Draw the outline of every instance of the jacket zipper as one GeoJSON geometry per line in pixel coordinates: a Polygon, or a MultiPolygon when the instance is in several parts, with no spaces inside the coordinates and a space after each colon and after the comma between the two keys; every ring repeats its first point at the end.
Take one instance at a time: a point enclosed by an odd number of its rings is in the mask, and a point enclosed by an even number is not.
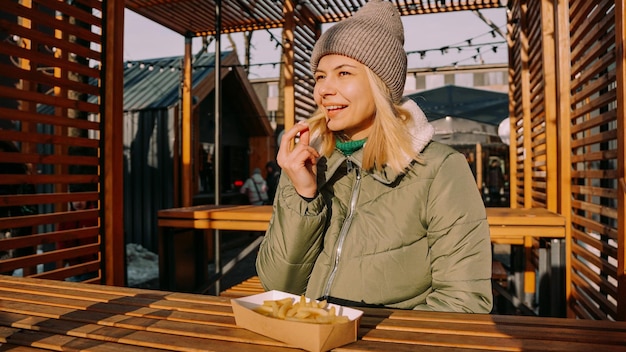
{"type": "Polygon", "coordinates": [[[337,271],[343,245],[352,221],[357,202],[360,189],[361,173],[359,167],[353,165],[353,164],[348,158],[347,163],[348,172],[355,170],[355,183],[353,187],[348,215],[344,221],[341,228],[335,254],[334,264],[324,289],[322,297],[329,297],[331,287],[337,271]]]}

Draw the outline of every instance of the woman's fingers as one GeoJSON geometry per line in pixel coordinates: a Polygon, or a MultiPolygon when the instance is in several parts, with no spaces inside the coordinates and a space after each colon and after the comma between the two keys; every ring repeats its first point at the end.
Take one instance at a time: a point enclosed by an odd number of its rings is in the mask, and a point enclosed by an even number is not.
{"type": "Polygon", "coordinates": [[[307,124],[306,129],[300,130],[300,135],[299,144],[309,146],[310,142],[310,130],[308,126],[307,124]]]}
{"type": "MultiPolygon", "coordinates": [[[[308,131],[309,127],[306,123],[302,122],[298,122],[300,123],[295,124],[292,128],[284,133],[280,144],[279,151],[281,150],[286,151],[290,151],[292,145],[295,140],[295,137],[300,133],[304,131],[308,131]]],[[[308,138],[306,143],[308,146],[308,138]]]]}
{"type": "Polygon", "coordinates": [[[283,134],[280,145],[277,157],[280,166],[284,167],[288,164],[293,165],[293,161],[297,159],[296,164],[302,164],[308,160],[313,160],[319,157],[319,153],[313,148],[309,147],[310,137],[309,127],[305,122],[300,122],[283,134]],[[301,157],[301,152],[303,149],[312,154],[304,158],[301,157]],[[297,144],[292,147],[296,137],[300,133],[300,138],[297,144]]]}
{"type": "Polygon", "coordinates": [[[309,126],[305,123],[298,123],[284,134],[281,141],[279,151],[277,156],[277,160],[282,169],[290,179],[297,192],[302,196],[311,197],[315,196],[316,192],[316,164],[319,154],[317,150],[309,145],[310,141],[310,135],[309,126]],[[298,143],[291,147],[299,133],[300,136],[298,143]]]}

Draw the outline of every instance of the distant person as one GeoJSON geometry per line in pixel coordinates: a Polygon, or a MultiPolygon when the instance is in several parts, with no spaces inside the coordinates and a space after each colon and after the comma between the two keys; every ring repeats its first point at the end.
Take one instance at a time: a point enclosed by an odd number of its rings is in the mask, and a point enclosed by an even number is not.
{"type": "Polygon", "coordinates": [[[200,170],[199,170],[202,192],[207,193],[211,191],[214,186],[213,182],[214,180],[214,173],[212,159],[212,155],[207,152],[203,147],[200,147],[199,153],[200,161],[200,170]]]}
{"type": "Polygon", "coordinates": [[[488,191],[489,203],[493,205],[497,205],[501,203],[501,197],[504,193],[505,179],[500,162],[494,159],[491,162],[488,169],[487,178],[487,187],[488,191]]]}
{"type": "Polygon", "coordinates": [[[280,168],[275,161],[270,161],[266,163],[267,181],[269,204],[272,204],[274,200],[276,191],[280,177],[280,172],[281,174],[280,168]]]}
{"type": "Polygon", "coordinates": [[[392,1],[371,0],[351,17],[334,25],[321,35],[312,51],[311,66],[315,81],[313,96],[318,109],[307,121],[296,124],[283,135],[277,157],[282,173],[276,196],[273,215],[257,256],[257,272],[265,290],[278,290],[344,305],[474,313],[490,313],[492,306],[491,259],[491,242],[484,204],[464,156],[449,146],[433,141],[434,129],[418,106],[411,100],[402,100],[407,71],[407,56],[404,50],[404,31],[398,10],[392,1]]]}
{"type": "Polygon", "coordinates": [[[247,179],[240,190],[241,194],[246,194],[248,197],[249,203],[253,205],[262,205],[269,200],[267,183],[261,174],[261,168],[255,168],[252,175],[247,179]]]}

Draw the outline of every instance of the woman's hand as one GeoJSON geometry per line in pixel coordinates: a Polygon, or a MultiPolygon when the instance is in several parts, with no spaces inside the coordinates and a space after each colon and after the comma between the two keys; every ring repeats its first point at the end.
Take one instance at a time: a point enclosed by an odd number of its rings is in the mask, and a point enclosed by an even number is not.
{"type": "Polygon", "coordinates": [[[297,124],[288,131],[284,133],[279,148],[277,159],[278,164],[290,179],[295,189],[300,196],[307,198],[312,198],[316,196],[317,192],[317,184],[316,177],[317,171],[316,162],[319,157],[319,153],[314,148],[309,145],[310,141],[310,135],[309,126],[305,123],[297,123],[297,124]],[[292,148],[295,138],[300,132],[300,141],[292,148]]]}

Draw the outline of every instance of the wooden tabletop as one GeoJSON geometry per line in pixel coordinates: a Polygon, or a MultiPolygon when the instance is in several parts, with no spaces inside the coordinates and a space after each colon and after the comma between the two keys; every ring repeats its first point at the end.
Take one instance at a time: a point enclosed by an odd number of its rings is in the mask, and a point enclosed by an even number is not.
{"type": "MultiPolygon", "coordinates": [[[[279,342],[236,326],[229,298],[201,295],[116,287],[6,276],[0,276],[0,350],[31,351],[164,351],[300,351],[279,342]]],[[[366,351],[457,351],[528,351],[626,351],[626,322],[617,322],[516,316],[481,315],[393,310],[367,308],[362,318],[357,341],[333,350],[343,352],[366,351]]]]}
{"type": "Polygon", "coordinates": [[[502,208],[486,207],[487,216],[487,220],[490,226],[490,230],[492,242],[514,244],[524,244],[524,239],[529,237],[540,238],[565,238],[565,218],[561,215],[542,208],[502,208]]]}
{"type": "Polygon", "coordinates": [[[543,208],[518,208],[496,207],[487,207],[486,209],[488,221],[490,225],[522,225],[526,224],[550,226],[565,226],[565,218],[558,214],[543,208]]]}
{"type": "MultiPolygon", "coordinates": [[[[265,231],[272,215],[272,206],[232,205],[202,205],[198,206],[168,209],[159,211],[159,227],[177,227],[203,229],[240,230],[259,231],[265,231]]],[[[486,212],[493,242],[516,244],[523,244],[523,238],[527,236],[534,237],[565,238],[565,217],[542,208],[525,209],[521,208],[497,208],[487,207],[486,212]]]]}

